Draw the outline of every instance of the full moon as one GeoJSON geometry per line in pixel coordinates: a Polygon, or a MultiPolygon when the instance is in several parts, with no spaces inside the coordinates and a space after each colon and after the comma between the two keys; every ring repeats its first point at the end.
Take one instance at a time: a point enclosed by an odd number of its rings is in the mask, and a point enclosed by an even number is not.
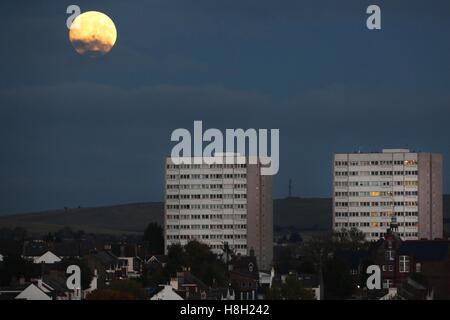
{"type": "Polygon", "coordinates": [[[70,27],[69,34],[69,38],[74,48],[79,54],[94,57],[104,55],[108,53],[111,50],[115,43],[117,38],[117,33],[116,28],[112,20],[106,15],[100,12],[92,11],[88,11],[77,16],[73,21],[70,27]]]}

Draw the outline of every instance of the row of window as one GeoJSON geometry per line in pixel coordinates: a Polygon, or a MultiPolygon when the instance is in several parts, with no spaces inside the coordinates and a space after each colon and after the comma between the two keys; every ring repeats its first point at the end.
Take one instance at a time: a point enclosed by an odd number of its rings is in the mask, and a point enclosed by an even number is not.
{"type": "Polygon", "coordinates": [[[168,210],[173,209],[177,210],[184,209],[237,209],[246,209],[248,205],[244,204],[167,204],[166,207],[168,210]]]}
{"type": "Polygon", "coordinates": [[[404,171],[337,171],[335,172],[335,176],[339,177],[340,176],[346,176],[344,177],[351,176],[395,176],[393,175],[400,176],[417,176],[419,171],[415,170],[406,170],[404,171]]]}
{"type": "Polygon", "coordinates": [[[418,195],[418,191],[367,191],[362,191],[358,192],[354,191],[336,191],[335,194],[336,197],[382,197],[403,196],[416,196],[418,195]]]}
{"type": "Polygon", "coordinates": [[[204,230],[208,229],[215,230],[238,229],[246,229],[246,225],[244,224],[212,224],[208,225],[208,224],[201,225],[197,224],[187,225],[182,225],[178,224],[174,225],[169,224],[166,226],[168,230],[186,230],[190,229],[197,230],[204,230]]]}
{"type": "Polygon", "coordinates": [[[335,161],[335,166],[371,166],[378,165],[382,166],[391,165],[403,165],[410,166],[417,165],[419,161],[415,160],[397,160],[393,161],[385,160],[378,161],[374,160],[376,161],[335,161]]]}
{"type": "Polygon", "coordinates": [[[247,195],[244,193],[240,194],[167,194],[166,198],[169,199],[246,199],[247,195]]]}
{"type": "Polygon", "coordinates": [[[373,202],[369,202],[365,201],[367,202],[335,202],[335,206],[338,207],[381,207],[400,206],[417,206],[419,202],[415,201],[391,201],[373,202]]]}
{"type": "Polygon", "coordinates": [[[373,211],[375,212],[336,212],[335,215],[337,217],[392,217],[395,213],[395,216],[400,217],[404,216],[407,217],[415,217],[419,216],[417,211],[395,212],[396,213],[390,212],[379,212],[373,211]]]}
{"type": "Polygon", "coordinates": [[[413,180],[415,181],[335,181],[335,186],[338,187],[358,187],[362,186],[365,187],[369,187],[374,186],[379,187],[400,186],[413,187],[418,185],[418,180],[413,180]]]}
{"type": "Polygon", "coordinates": [[[199,219],[203,220],[207,220],[230,219],[245,219],[248,217],[244,214],[204,214],[184,215],[175,214],[171,215],[167,215],[167,219],[170,220],[199,220],[199,219]]]}
{"type": "Polygon", "coordinates": [[[168,235],[166,236],[167,240],[201,240],[199,239],[206,240],[221,240],[242,239],[246,239],[246,235],[244,234],[213,234],[191,235],[182,235],[176,234],[178,235],[168,235]]]}
{"type": "MultiPolygon", "coordinates": [[[[362,227],[371,227],[375,228],[380,227],[389,227],[391,223],[392,222],[382,222],[376,221],[374,222],[336,222],[335,225],[336,228],[341,228],[362,227]]],[[[398,226],[403,227],[418,227],[418,222],[400,222],[399,221],[398,226]]]]}
{"type": "MultiPolygon", "coordinates": [[[[247,249],[247,245],[243,244],[234,244],[236,245],[231,245],[230,244],[229,249],[233,250],[234,249],[241,249],[239,250],[247,249]]],[[[223,245],[212,244],[208,246],[212,249],[221,250],[225,249],[223,245]]]]}
{"type": "Polygon", "coordinates": [[[247,174],[179,174],[181,175],[175,174],[170,174],[166,176],[168,180],[189,179],[242,179],[246,178],[247,174]]]}
{"type": "Polygon", "coordinates": [[[177,165],[173,164],[168,164],[166,169],[232,169],[241,168],[245,168],[248,166],[245,164],[181,164],[177,165]]]}
{"type": "Polygon", "coordinates": [[[176,189],[180,190],[187,189],[219,189],[217,190],[226,189],[233,189],[231,188],[238,189],[244,189],[246,188],[246,184],[167,184],[167,189],[176,189]]]}
{"type": "Polygon", "coordinates": [[[337,228],[362,227],[368,227],[370,226],[370,222],[352,222],[350,223],[346,222],[344,223],[339,222],[335,223],[335,225],[336,229],[337,228]]]}
{"type": "MultiPolygon", "coordinates": [[[[401,237],[413,237],[417,238],[418,237],[418,233],[416,232],[398,232],[397,234],[401,237]]],[[[367,237],[377,238],[382,237],[386,235],[386,233],[378,232],[368,232],[370,233],[365,233],[367,237]]]]}

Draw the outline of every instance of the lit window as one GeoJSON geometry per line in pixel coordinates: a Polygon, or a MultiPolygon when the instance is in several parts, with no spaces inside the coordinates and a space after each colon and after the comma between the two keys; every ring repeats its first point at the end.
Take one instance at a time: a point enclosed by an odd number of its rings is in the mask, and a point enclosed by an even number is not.
{"type": "Polygon", "coordinates": [[[388,261],[394,261],[394,251],[392,250],[386,250],[385,253],[385,260],[388,261]]]}
{"type": "Polygon", "coordinates": [[[408,273],[410,270],[410,261],[409,256],[400,256],[399,259],[399,272],[402,273],[408,273]]]}

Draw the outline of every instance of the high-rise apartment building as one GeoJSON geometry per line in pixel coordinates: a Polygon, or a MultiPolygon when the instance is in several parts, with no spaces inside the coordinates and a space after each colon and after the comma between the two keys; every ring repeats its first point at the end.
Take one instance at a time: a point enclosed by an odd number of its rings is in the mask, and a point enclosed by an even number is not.
{"type": "Polygon", "coordinates": [[[383,236],[389,227],[392,215],[396,217],[399,235],[406,240],[443,238],[443,197],[442,156],[438,154],[410,152],[406,149],[386,149],[379,153],[363,153],[335,154],[333,166],[334,179],[333,188],[333,229],[337,231],[356,227],[365,233],[367,240],[376,240],[383,236]]]}
{"type": "Polygon", "coordinates": [[[184,245],[193,239],[207,244],[215,253],[222,253],[225,244],[237,254],[247,255],[254,254],[257,258],[259,269],[266,270],[271,268],[273,256],[273,222],[272,185],[271,176],[264,176],[260,174],[261,164],[249,164],[246,158],[240,157],[241,165],[236,157],[235,164],[221,164],[206,164],[206,160],[199,164],[174,164],[170,157],[166,159],[165,232],[165,251],[171,245],[177,243],[184,245]]]}

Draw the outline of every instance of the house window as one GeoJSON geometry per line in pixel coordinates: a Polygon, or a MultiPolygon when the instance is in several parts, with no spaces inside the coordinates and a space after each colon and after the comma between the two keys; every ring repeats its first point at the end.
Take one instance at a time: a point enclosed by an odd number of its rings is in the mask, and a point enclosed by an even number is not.
{"type": "Polygon", "coordinates": [[[384,279],[383,282],[383,287],[384,289],[388,289],[392,287],[393,287],[393,281],[390,279],[384,279]]]}
{"type": "Polygon", "coordinates": [[[421,272],[421,263],[416,263],[416,272],[419,273],[421,272]]]}
{"type": "Polygon", "coordinates": [[[395,257],[394,256],[394,251],[392,250],[386,250],[385,253],[385,260],[388,261],[394,261],[395,257]]]}
{"type": "Polygon", "coordinates": [[[387,271],[392,272],[393,270],[393,265],[391,264],[387,265],[383,265],[382,268],[383,271],[387,271]]]}
{"type": "Polygon", "coordinates": [[[409,256],[400,256],[399,259],[399,272],[402,273],[406,273],[410,272],[410,261],[409,256]]]}

